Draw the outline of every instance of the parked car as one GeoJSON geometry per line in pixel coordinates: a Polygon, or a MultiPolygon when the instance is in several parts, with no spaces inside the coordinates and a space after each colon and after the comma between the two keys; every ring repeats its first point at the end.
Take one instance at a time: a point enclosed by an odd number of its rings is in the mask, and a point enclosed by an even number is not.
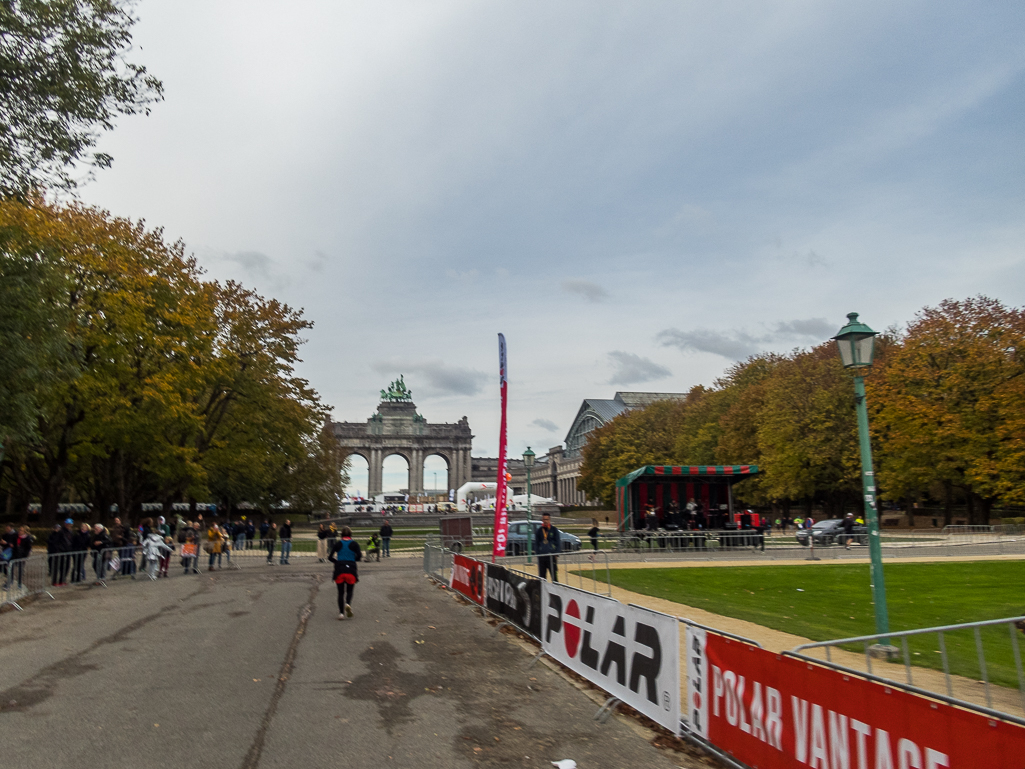
{"type": "MultiPolygon", "coordinates": [[[[802,546],[809,546],[809,531],[816,546],[826,546],[834,543],[843,544],[844,531],[842,527],[843,519],[830,519],[816,522],[811,529],[799,529],[794,536],[802,546]]],[[[867,545],[868,541],[867,526],[856,524],[852,531],[852,544],[867,545]]]]}
{"type": "MultiPolygon", "coordinates": [[[[527,539],[528,525],[532,527],[532,531],[536,532],[542,525],[540,521],[515,521],[509,523],[509,532],[507,546],[507,552],[512,555],[527,555],[527,539]]],[[[581,549],[581,538],[560,529],[560,539],[563,552],[576,551],[581,549]]]]}

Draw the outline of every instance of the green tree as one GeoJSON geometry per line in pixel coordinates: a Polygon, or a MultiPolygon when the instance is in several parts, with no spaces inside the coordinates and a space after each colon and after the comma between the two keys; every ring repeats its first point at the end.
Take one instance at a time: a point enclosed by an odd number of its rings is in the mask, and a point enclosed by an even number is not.
{"type": "Polygon", "coordinates": [[[73,188],[76,183],[71,173],[80,161],[94,167],[108,167],[113,159],[105,153],[92,152],[100,131],[110,130],[117,115],[149,112],[150,105],[162,98],[162,84],[141,66],[125,60],[131,45],[131,29],[135,22],[130,0],[1,0],[0,5],[0,196],[26,196],[30,190],[48,187],[73,188]]]}
{"type": "Polygon", "coordinates": [[[999,499],[1016,504],[1025,500],[1025,425],[1021,407],[1025,391],[1025,313],[985,296],[960,301],[946,300],[937,307],[921,310],[887,358],[881,370],[867,380],[869,404],[874,410],[872,424],[881,446],[878,456],[882,489],[891,499],[937,484],[947,489],[958,489],[966,495],[972,522],[988,523],[990,507],[999,499]]]}
{"type": "Polygon", "coordinates": [[[769,498],[781,500],[803,500],[808,507],[816,500],[824,502],[831,513],[839,514],[845,502],[857,499],[860,492],[860,465],[853,386],[849,377],[843,369],[833,343],[826,343],[809,352],[799,353],[777,366],[765,383],[757,434],[765,474],[761,488],[769,498]]]}

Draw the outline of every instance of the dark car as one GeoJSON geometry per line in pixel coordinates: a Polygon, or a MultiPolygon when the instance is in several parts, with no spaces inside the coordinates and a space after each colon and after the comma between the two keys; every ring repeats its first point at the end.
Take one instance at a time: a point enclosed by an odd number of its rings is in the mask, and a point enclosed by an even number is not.
{"type": "MultiPolygon", "coordinates": [[[[527,538],[528,524],[535,533],[542,525],[540,521],[516,521],[509,523],[509,531],[507,547],[507,552],[512,555],[527,555],[527,538]]],[[[561,529],[559,529],[562,552],[581,550],[581,539],[561,529]]]]}
{"type": "MultiPolygon", "coordinates": [[[[794,536],[801,545],[808,546],[810,531],[816,546],[826,546],[834,543],[843,544],[845,535],[842,525],[844,519],[830,519],[816,522],[811,529],[799,529],[794,536]]],[[[855,524],[851,533],[852,544],[867,545],[868,541],[867,527],[862,524],[855,524]]]]}

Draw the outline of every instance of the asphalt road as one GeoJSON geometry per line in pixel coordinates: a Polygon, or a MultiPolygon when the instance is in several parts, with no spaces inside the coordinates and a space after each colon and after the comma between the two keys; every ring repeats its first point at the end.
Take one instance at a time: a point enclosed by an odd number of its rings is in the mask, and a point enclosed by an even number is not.
{"type": "Polygon", "coordinates": [[[597,768],[699,766],[690,756],[654,747],[647,736],[618,716],[602,726],[592,720],[596,704],[563,676],[541,664],[526,670],[531,655],[422,575],[417,561],[395,560],[363,565],[351,620],[340,621],[328,565],[266,566],[159,580],[119,581],[108,588],[63,589],[53,602],[43,597],[22,611],[0,613],[0,718],[5,766],[79,768],[86,766],[271,768],[276,767],[548,767],[549,761],[573,758],[581,769],[597,768]]]}

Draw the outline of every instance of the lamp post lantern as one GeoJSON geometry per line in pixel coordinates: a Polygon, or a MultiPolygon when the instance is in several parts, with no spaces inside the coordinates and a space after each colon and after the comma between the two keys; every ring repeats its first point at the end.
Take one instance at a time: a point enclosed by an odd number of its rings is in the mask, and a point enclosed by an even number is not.
{"type": "MultiPolygon", "coordinates": [[[[844,367],[854,371],[855,396],[862,470],[862,479],[865,519],[867,524],[871,567],[871,575],[876,631],[877,635],[889,633],[888,613],[882,559],[876,492],[872,459],[863,372],[872,365],[876,332],[858,319],[858,313],[848,313],[848,322],[835,337],[844,367]]],[[[879,653],[886,656],[897,651],[886,638],[882,638],[876,648],[879,653]]]]}
{"type": "Polygon", "coordinates": [[[535,458],[535,454],[528,445],[526,450],[523,454],[523,460],[526,471],[527,485],[527,561],[529,565],[532,561],[532,544],[533,540],[532,519],[531,488],[531,470],[534,464],[535,458]]]}

